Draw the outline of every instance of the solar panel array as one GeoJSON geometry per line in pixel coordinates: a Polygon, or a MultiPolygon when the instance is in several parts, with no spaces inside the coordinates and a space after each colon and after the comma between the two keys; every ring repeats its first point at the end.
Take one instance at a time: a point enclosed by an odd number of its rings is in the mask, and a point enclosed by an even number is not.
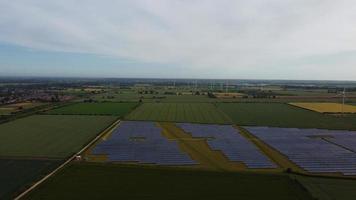
{"type": "Polygon", "coordinates": [[[264,155],[258,150],[256,146],[239,134],[238,130],[234,128],[230,125],[207,125],[184,123],[176,124],[186,132],[192,134],[193,137],[197,137],[212,138],[208,140],[209,146],[214,150],[220,150],[227,156],[229,160],[233,161],[242,162],[249,168],[276,168],[276,165],[272,162],[264,155]]]}
{"type": "Polygon", "coordinates": [[[161,135],[161,128],[157,127],[153,122],[142,122],[126,121],[121,123],[119,127],[114,131],[109,139],[100,143],[93,149],[92,154],[96,155],[100,155],[104,154],[108,156],[109,161],[129,162],[150,163],[161,165],[192,165],[197,163],[188,156],[188,155],[180,151],[177,142],[168,140],[161,135]]]}
{"type": "Polygon", "coordinates": [[[346,131],[336,131],[316,129],[277,128],[265,127],[244,127],[250,132],[289,158],[293,162],[300,167],[311,173],[341,173],[345,175],[356,175],[356,153],[351,150],[356,148],[356,132],[346,131]]]}

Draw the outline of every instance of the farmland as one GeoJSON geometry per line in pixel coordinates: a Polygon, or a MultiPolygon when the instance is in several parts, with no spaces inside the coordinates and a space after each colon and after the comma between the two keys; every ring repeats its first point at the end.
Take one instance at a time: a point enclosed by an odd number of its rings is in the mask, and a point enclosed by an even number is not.
{"type": "Polygon", "coordinates": [[[115,120],[115,117],[103,116],[69,116],[55,115],[36,115],[5,123],[0,125],[0,156],[9,157],[53,157],[64,158],[76,152],[115,120]]]}
{"type": "Polygon", "coordinates": [[[130,90],[129,91],[125,90],[120,93],[109,93],[97,95],[95,96],[95,100],[102,102],[137,102],[142,99],[142,102],[152,103],[153,102],[169,102],[167,103],[176,102],[211,102],[216,100],[207,97],[209,96],[205,95],[200,95],[184,94],[180,95],[172,94],[168,95],[163,92],[162,92],[158,94],[140,94],[136,91],[130,90]]]}
{"type": "Polygon", "coordinates": [[[44,105],[43,103],[35,103],[29,102],[25,102],[23,103],[19,103],[11,104],[3,106],[0,106],[0,115],[7,115],[20,111],[25,110],[31,108],[33,108],[37,106],[44,105]]]}
{"type": "Polygon", "coordinates": [[[14,193],[19,190],[21,190],[28,186],[34,181],[45,175],[51,171],[54,167],[58,165],[59,161],[35,160],[18,160],[0,159],[0,199],[9,199],[14,196],[14,193]]]}
{"type": "Polygon", "coordinates": [[[348,113],[356,113],[356,106],[348,105],[344,105],[337,103],[289,103],[292,105],[306,109],[322,113],[343,113],[341,112],[348,113]]]}
{"type": "Polygon", "coordinates": [[[356,181],[354,180],[348,179],[330,178],[314,177],[310,177],[296,176],[297,180],[310,192],[315,199],[326,200],[332,199],[343,200],[353,200],[356,195],[356,181]]]}
{"type": "Polygon", "coordinates": [[[213,104],[205,103],[144,103],[128,115],[125,119],[134,120],[139,120],[160,121],[183,122],[208,123],[214,123],[221,124],[230,123],[230,119],[222,112],[216,108],[213,104]]]}
{"type": "MultiPolygon", "coordinates": [[[[0,140],[0,199],[12,199],[60,166],[64,166],[20,199],[218,199],[313,199],[354,199],[355,175],[355,132],[319,129],[356,129],[356,113],[339,114],[321,110],[319,112],[289,104],[293,102],[302,103],[340,102],[342,89],[347,86],[347,105],[353,105],[356,100],[356,83],[318,83],[248,80],[193,80],[97,79],[75,79],[33,80],[37,85],[0,86],[0,140]]],[[[341,104],[321,104],[333,107],[341,104]]]]}
{"type": "Polygon", "coordinates": [[[297,128],[314,128],[337,129],[345,129],[356,130],[356,117],[353,115],[342,117],[338,117],[326,115],[303,109],[293,106],[287,104],[279,103],[221,103],[216,105],[231,118],[233,122],[239,125],[258,126],[290,127],[297,128]]]}
{"type": "Polygon", "coordinates": [[[184,199],[235,199],[238,197],[244,199],[277,199],[286,200],[290,199],[303,200],[311,199],[310,195],[286,175],[238,173],[229,173],[181,170],[160,168],[125,166],[106,164],[73,164],[68,167],[35,190],[26,198],[31,199],[133,199],[175,199],[179,200],[184,199]]]}
{"type": "Polygon", "coordinates": [[[14,111],[14,109],[13,108],[1,107],[0,108],[0,115],[5,115],[12,114],[10,113],[14,111]]]}
{"type": "Polygon", "coordinates": [[[123,116],[130,112],[136,105],[137,107],[137,103],[116,103],[106,102],[104,103],[78,103],[48,111],[47,114],[59,114],[66,115],[70,114],[87,115],[108,115],[123,116]]]}

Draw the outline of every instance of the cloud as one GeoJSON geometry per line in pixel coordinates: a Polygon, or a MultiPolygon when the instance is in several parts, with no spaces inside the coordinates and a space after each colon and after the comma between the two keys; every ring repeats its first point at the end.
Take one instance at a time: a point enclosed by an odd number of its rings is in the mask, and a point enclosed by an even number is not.
{"type": "MultiPolygon", "coordinates": [[[[323,62],[305,63],[299,61],[312,57],[338,58],[339,53],[354,52],[356,48],[356,2],[352,0],[272,0],[268,1],[260,0],[241,1],[237,0],[137,0],[117,1],[113,0],[97,1],[93,0],[59,1],[31,0],[24,1],[16,0],[1,0],[0,5],[0,41],[41,50],[80,53],[91,53],[106,56],[112,56],[144,63],[156,63],[161,66],[168,65],[180,66],[186,70],[197,74],[202,73],[245,78],[250,76],[263,77],[265,73],[272,77],[290,77],[292,72],[304,69],[328,78],[350,78],[350,72],[337,73],[337,77],[323,71],[335,67],[356,73],[356,62],[356,58],[340,64],[334,61],[332,65],[323,62]]],[[[303,78],[301,73],[299,78],[303,78]]]]}

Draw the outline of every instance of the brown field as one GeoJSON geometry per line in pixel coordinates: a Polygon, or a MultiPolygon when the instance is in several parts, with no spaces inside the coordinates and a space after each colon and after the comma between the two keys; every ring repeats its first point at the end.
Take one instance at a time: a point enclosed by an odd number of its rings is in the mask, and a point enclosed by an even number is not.
{"type": "Polygon", "coordinates": [[[5,115],[10,114],[14,112],[19,111],[22,109],[26,109],[35,107],[43,104],[44,103],[32,102],[20,102],[22,103],[17,103],[5,105],[0,107],[0,115],[5,115]]]}
{"type": "Polygon", "coordinates": [[[348,105],[343,105],[339,103],[291,103],[289,104],[295,106],[310,110],[321,113],[343,113],[341,112],[348,113],[356,113],[356,106],[348,105]]]}
{"type": "Polygon", "coordinates": [[[243,96],[245,94],[239,93],[214,93],[214,95],[218,98],[223,98],[221,99],[230,98],[239,98],[243,96]]]}

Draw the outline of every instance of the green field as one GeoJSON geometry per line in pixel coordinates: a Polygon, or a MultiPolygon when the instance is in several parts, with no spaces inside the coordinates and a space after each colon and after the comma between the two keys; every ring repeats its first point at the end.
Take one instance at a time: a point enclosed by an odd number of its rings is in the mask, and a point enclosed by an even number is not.
{"type": "Polygon", "coordinates": [[[64,158],[78,151],[101,131],[111,124],[116,118],[108,116],[98,116],[50,115],[36,115],[5,123],[0,125],[0,156],[9,157],[17,156],[20,157],[53,157],[64,158]]]}
{"type": "Polygon", "coordinates": [[[37,180],[44,176],[56,167],[59,163],[59,161],[34,160],[18,160],[0,159],[0,199],[12,199],[16,193],[20,190],[22,190],[29,186],[32,182],[37,180]]]}
{"type": "Polygon", "coordinates": [[[303,177],[299,176],[298,175],[297,180],[304,185],[313,196],[315,199],[324,200],[330,200],[334,199],[339,200],[354,200],[356,196],[356,180],[339,179],[333,178],[323,178],[307,177],[303,177]]]}
{"type": "Polygon", "coordinates": [[[287,176],[281,175],[271,175],[253,174],[210,172],[204,171],[183,171],[171,169],[133,167],[105,164],[73,164],[61,172],[33,191],[26,199],[125,199],[129,200],[142,199],[150,199],[154,200],[163,199],[177,200],[188,199],[222,200],[227,199],[241,199],[258,200],[262,199],[285,200],[306,200],[311,199],[308,193],[298,184],[287,176]]]}
{"type": "Polygon", "coordinates": [[[305,128],[314,128],[337,129],[345,129],[356,130],[356,115],[351,115],[343,117],[337,117],[329,115],[319,113],[295,107],[287,104],[279,103],[222,103],[218,104],[218,108],[225,112],[233,121],[235,123],[239,125],[256,126],[269,126],[282,127],[305,128]]]}
{"type": "Polygon", "coordinates": [[[132,120],[140,120],[159,121],[182,122],[205,123],[215,123],[219,124],[230,123],[230,119],[222,112],[215,107],[215,105],[208,103],[144,103],[128,115],[125,119],[132,120]]]}
{"type": "Polygon", "coordinates": [[[216,99],[210,98],[206,95],[190,95],[192,94],[177,95],[171,94],[173,95],[168,95],[161,91],[160,92],[159,94],[140,94],[136,91],[125,91],[127,90],[116,93],[112,93],[100,94],[94,96],[94,99],[98,101],[124,102],[138,102],[141,98],[142,102],[152,103],[155,102],[167,102],[171,103],[180,102],[212,102],[218,100],[216,99]]]}
{"type": "Polygon", "coordinates": [[[46,112],[49,114],[62,114],[66,115],[69,114],[90,115],[108,115],[123,116],[130,112],[136,105],[137,107],[137,103],[114,103],[106,102],[104,103],[78,103],[67,106],[62,107],[46,112]]]}

